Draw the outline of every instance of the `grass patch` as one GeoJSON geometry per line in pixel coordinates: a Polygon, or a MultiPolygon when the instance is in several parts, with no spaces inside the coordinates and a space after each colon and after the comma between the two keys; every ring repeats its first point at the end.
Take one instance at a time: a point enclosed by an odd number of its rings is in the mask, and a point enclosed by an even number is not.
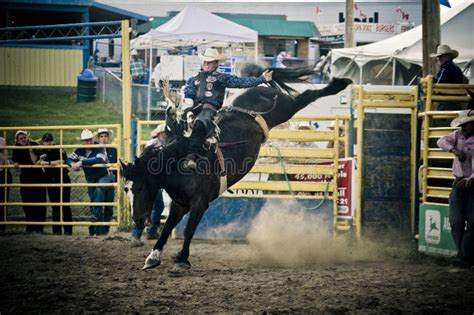
{"type": "MultiPolygon", "coordinates": [[[[0,112],[2,113],[0,117],[0,127],[23,126],[46,126],[69,125],[89,125],[122,124],[122,114],[118,107],[111,104],[99,102],[81,103],[76,102],[76,93],[17,90],[8,91],[4,90],[0,92],[0,112]]],[[[78,142],[77,138],[81,130],[65,131],[65,143],[69,144],[78,142]]],[[[32,131],[32,139],[39,139],[46,130],[42,131],[32,131]]],[[[9,144],[13,139],[14,131],[7,134],[9,144]]],[[[53,132],[54,137],[59,137],[59,132],[53,132]]]]}

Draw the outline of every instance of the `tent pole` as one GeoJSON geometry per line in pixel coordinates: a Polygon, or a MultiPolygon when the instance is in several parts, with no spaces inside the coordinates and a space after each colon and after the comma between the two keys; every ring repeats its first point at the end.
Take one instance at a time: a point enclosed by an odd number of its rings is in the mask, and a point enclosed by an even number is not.
{"type": "Polygon", "coordinates": [[[378,78],[381,74],[386,68],[391,61],[394,60],[393,56],[389,58],[389,59],[384,65],[381,69],[376,75],[375,78],[378,78]]]}
{"type": "Polygon", "coordinates": [[[363,85],[363,65],[358,69],[360,69],[359,82],[360,85],[363,85]]]}
{"type": "Polygon", "coordinates": [[[393,58],[392,74],[392,84],[394,87],[395,83],[396,69],[396,60],[397,59],[393,58]]]}
{"type": "Polygon", "coordinates": [[[153,43],[153,39],[151,39],[150,49],[149,56],[149,75],[148,86],[147,105],[147,120],[150,120],[151,112],[150,114],[151,108],[151,78],[153,73],[152,72],[152,57],[153,43]]]}

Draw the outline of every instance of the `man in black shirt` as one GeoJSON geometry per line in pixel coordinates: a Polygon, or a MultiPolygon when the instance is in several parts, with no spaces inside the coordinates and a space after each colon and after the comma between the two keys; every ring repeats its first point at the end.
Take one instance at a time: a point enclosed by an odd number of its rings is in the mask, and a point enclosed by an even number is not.
{"type": "MultiPolygon", "coordinates": [[[[458,50],[451,49],[451,47],[447,45],[439,45],[436,53],[430,54],[430,57],[437,57],[440,64],[440,69],[434,81],[436,83],[441,83],[460,84],[464,83],[464,76],[461,69],[452,61],[459,56],[458,50]]],[[[443,102],[437,105],[437,110],[463,110],[463,103],[443,102]]]]}

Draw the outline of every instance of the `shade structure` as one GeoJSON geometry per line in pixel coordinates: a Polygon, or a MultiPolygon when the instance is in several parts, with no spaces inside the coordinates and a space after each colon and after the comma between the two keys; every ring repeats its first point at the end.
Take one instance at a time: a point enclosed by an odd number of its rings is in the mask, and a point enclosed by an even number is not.
{"type": "Polygon", "coordinates": [[[132,41],[132,49],[149,48],[151,44],[154,48],[186,46],[199,46],[203,45],[224,46],[230,43],[257,43],[258,39],[258,32],[230,21],[206,11],[198,6],[188,5],[178,14],[166,23],[156,28],[132,41]]]}

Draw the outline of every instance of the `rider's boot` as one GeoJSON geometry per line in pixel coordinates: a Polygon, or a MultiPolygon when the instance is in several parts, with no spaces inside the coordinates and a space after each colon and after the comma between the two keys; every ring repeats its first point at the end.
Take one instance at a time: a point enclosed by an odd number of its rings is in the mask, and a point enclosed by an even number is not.
{"type": "Polygon", "coordinates": [[[186,159],[183,164],[184,169],[196,169],[197,165],[196,164],[196,158],[200,156],[199,154],[202,150],[202,146],[205,140],[206,136],[206,130],[204,124],[200,121],[196,121],[194,124],[192,133],[190,139],[188,154],[187,153],[186,159]]]}

